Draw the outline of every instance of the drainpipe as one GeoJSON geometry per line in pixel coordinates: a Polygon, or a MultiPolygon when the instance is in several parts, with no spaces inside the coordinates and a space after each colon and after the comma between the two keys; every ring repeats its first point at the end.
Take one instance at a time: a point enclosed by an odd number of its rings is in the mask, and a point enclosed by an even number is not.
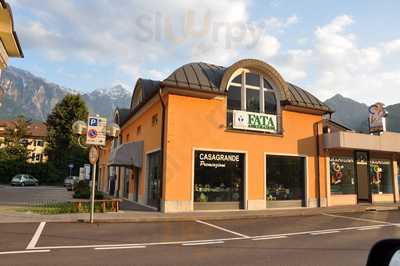
{"type": "Polygon", "coordinates": [[[164,168],[163,170],[164,164],[164,157],[165,143],[164,139],[165,133],[165,111],[166,105],[162,97],[162,91],[160,87],[159,92],[159,97],[161,102],[162,110],[161,130],[161,134],[160,161],[160,200],[158,208],[158,211],[161,211],[161,203],[163,195],[163,189],[164,181],[163,183],[164,175],[164,168]]]}
{"type": "Polygon", "coordinates": [[[318,207],[321,207],[321,197],[320,178],[320,150],[319,131],[319,122],[316,122],[315,125],[314,129],[316,130],[316,158],[317,158],[316,162],[317,172],[316,171],[317,176],[316,180],[317,190],[317,197],[318,207]]]}

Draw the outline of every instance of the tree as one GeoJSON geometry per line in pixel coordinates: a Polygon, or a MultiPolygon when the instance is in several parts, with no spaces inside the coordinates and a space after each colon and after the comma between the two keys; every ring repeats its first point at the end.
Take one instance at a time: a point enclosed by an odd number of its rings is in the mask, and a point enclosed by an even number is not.
{"type": "Polygon", "coordinates": [[[88,111],[85,103],[80,95],[75,95],[69,94],[64,97],[62,101],[55,106],[47,118],[48,136],[48,147],[47,152],[49,156],[49,162],[53,163],[60,173],[59,179],[62,180],[63,177],[68,174],[67,168],[70,163],[74,164],[76,166],[83,164],[87,161],[87,153],[83,148],[79,146],[77,137],[72,134],[72,125],[75,121],[80,120],[86,121],[88,116],[88,111]]]}
{"type": "Polygon", "coordinates": [[[22,116],[18,116],[15,121],[13,121],[14,125],[6,128],[4,135],[4,143],[5,147],[3,152],[7,157],[24,162],[28,159],[28,151],[27,147],[29,143],[27,139],[26,139],[28,128],[30,121],[26,120],[26,118],[22,116]]]}

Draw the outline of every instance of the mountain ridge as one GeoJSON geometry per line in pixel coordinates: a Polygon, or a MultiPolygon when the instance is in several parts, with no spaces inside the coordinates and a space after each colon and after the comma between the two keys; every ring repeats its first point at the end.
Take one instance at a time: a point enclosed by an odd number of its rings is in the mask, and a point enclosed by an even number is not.
{"type": "Polygon", "coordinates": [[[95,89],[90,92],[83,93],[76,90],[64,87],[37,76],[25,70],[10,66],[2,72],[0,83],[0,119],[6,119],[13,118],[18,115],[23,115],[30,119],[41,121],[45,121],[48,115],[56,104],[67,94],[80,94],[87,104],[89,111],[112,119],[112,112],[117,107],[126,107],[130,106],[131,92],[121,85],[116,85],[110,88],[95,89]]]}

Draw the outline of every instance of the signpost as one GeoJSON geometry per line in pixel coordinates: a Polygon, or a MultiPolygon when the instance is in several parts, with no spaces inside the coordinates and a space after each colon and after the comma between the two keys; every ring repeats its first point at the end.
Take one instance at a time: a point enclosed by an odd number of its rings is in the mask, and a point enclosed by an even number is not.
{"type": "Polygon", "coordinates": [[[94,205],[96,186],[96,173],[97,161],[99,157],[99,151],[97,146],[104,146],[106,142],[107,123],[107,119],[99,116],[89,116],[88,119],[86,138],[86,144],[90,146],[89,155],[89,160],[93,168],[92,173],[91,206],[90,219],[90,223],[93,223],[94,213],[94,205]]]}
{"type": "Polygon", "coordinates": [[[94,206],[95,194],[96,188],[95,190],[96,184],[96,169],[97,161],[99,157],[99,152],[97,148],[98,147],[92,146],[91,147],[89,151],[89,160],[93,167],[92,176],[92,181],[91,200],[91,206],[90,219],[90,223],[93,223],[94,213],[94,206]]]}
{"type": "MultiPolygon", "coordinates": [[[[89,160],[92,165],[93,169],[92,174],[91,205],[90,218],[90,223],[93,223],[94,217],[94,205],[96,182],[96,170],[97,162],[99,158],[99,149],[106,144],[106,138],[107,134],[112,138],[116,138],[119,136],[120,130],[119,126],[116,124],[112,124],[107,129],[107,119],[96,115],[98,116],[89,116],[88,119],[87,124],[83,121],[80,120],[73,123],[72,128],[73,133],[79,136],[78,141],[79,145],[85,148],[80,141],[80,137],[86,136],[86,145],[90,147],[89,156],[89,160]]],[[[80,168],[80,177],[84,175],[85,179],[90,179],[90,165],[84,164],[84,169],[80,168]]]]}

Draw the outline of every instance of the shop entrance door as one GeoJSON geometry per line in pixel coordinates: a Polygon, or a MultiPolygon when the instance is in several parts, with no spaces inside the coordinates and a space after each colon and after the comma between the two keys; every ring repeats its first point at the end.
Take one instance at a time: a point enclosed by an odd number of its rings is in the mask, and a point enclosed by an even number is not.
{"type": "Polygon", "coordinates": [[[369,178],[368,163],[368,159],[369,155],[368,152],[358,151],[357,151],[355,155],[356,157],[356,163],[357,185],[357,193],[358,197],[357,197],[359,202],[368,202],[370,199],[369,178]]]}
{"type": "Polygon", "coordinates": [[[147,159],[148,161],[148,177],[147,204],[154,207],[158,208],[160,203],[160,162],[161,154],[159,151],[149,154],[147,159]]]}

